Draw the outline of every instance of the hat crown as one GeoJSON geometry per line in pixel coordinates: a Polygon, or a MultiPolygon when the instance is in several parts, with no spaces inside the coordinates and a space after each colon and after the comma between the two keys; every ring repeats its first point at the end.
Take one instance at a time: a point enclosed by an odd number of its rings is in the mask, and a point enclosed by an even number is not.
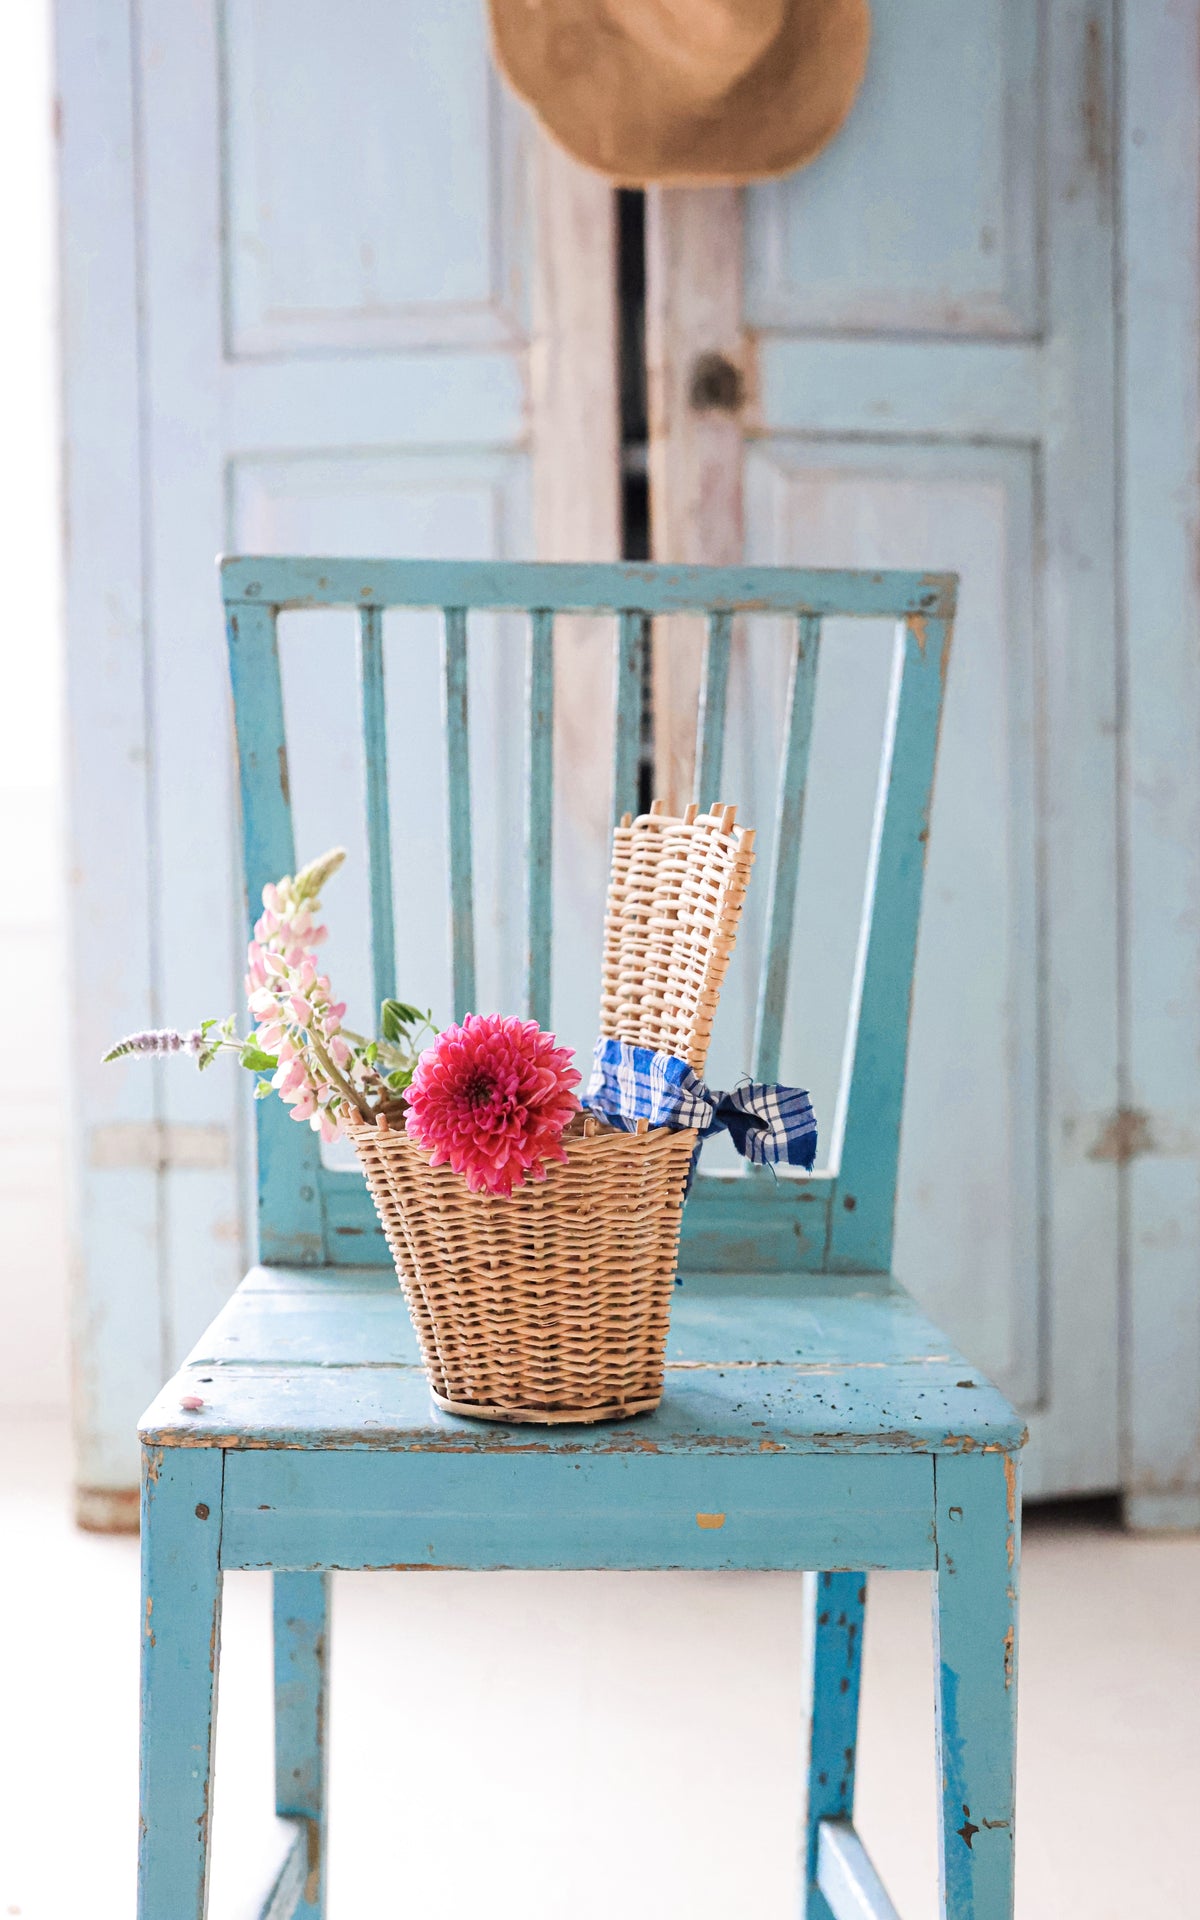
{"type": "Polygon", "coordinates": [[[766,52],[782,30],[788,0],[604,0],[605,10],[614,26],[656,63],[661,63],[698,99],[717,98],[734,85],[766,52]]]}
{"type": "Polygon", "coordinates": [[[508,80],[558,144],[582,163],[623,184],[686,186],[743,182],[788,173],[818,153],[841,127],[864,77],[870,33],[869,0],[487,0],[496,57],[508,80]]]}

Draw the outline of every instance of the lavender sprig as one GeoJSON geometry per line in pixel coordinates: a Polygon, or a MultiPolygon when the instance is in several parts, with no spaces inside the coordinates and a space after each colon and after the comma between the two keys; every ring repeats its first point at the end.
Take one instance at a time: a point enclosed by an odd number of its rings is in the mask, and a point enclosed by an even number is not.
{"type": "Polygon", "coordinates": [[[194,1056],[198,1056],[204,1045],[204,1030],[198,1027],[186,1033],[170,1028],[140,1031],[127,1036],[102,1057],[105,1063],[130,1055],[168,1055],[182,1052],[194,1056]]]}

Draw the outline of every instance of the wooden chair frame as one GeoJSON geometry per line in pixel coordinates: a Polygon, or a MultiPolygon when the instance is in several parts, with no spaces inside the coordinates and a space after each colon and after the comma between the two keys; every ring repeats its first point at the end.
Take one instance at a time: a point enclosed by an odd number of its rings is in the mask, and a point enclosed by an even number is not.
{"type": "Polygon", "coordinates": [[[549,1020],[554,623],[559,612],[616,616],[613,820],[635,807],[644,622],[671,612],[707,615],[708,640],[697,742],[697,798],[708,805],[719,791],[733,617],[754,611],[790,616],[792,657],[755,1040],[754,1076],[777,1078],[822,621],[842,617],[896,621],[897,639],[843,1080],[828,1170],[794,1181],[700,1174],[685,1212],[683,1272],[663,1407],[632,1426],[553,1431],[533,1450],[525,1431],[458,1420],[430,1410],[384,1245],[360,1178],[323,1167],[313,1135],[268,1101],[257,1107],[259,1266],[145,1417],[141,1920],[203,1914],[207,1865],[210,1755],[223,1571],[263,1566],[275,1570],[277,1807],[291,1824],[285,1857],[263,1914],[323,1913],[325,1656],[330,1568],[411,1566],[817,1568],[812,1590],[813,1706],[802,1884],[807,1920],[887,1920],[895,1914],[851,1824],[866,1567],[926,1568],[935,1574],[942,1793],[942,1912],[950,1920],[1011,1920],[1019,1451],[1024,1431],[1002,1398],[919,1314],[889,1274],[911,991],[930,801],[955,598],[952,576],[775,569],[235,558],[221,565],[237,725],[248,897],[295,864],[276,624],[281,610],[357,608],[376,998],[395,987],[382,627],[386,607],[442,609],[453,1010],[472,1009],[475,974],[468,740],[467,619],[474,608],[527,614],[526,1012],[549,1020]]]}

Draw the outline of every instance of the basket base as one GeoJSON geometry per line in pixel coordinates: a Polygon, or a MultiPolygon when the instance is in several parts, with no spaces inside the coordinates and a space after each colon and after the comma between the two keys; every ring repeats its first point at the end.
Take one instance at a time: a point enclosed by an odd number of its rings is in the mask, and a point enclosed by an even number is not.
{"type": "Polygon", "coordinates": [[[494,1406],[459,1402],[444,1397],[431,1387],[431,1396],[436,1406],[442,1410],[463,1417],[513,1424],[557,1425],[562,1424],[592,1424],[630,1417],[651,1411],[659,1405],[662,1397],[661,1390],[651,1397],[580,1410],[552,1410],[494,1406]]]}

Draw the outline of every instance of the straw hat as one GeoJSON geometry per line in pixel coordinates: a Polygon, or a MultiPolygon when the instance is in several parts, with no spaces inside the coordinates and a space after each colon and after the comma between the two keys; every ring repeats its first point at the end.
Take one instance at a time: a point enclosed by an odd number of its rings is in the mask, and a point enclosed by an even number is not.
{"type": "Polygon", "coordinates": [[[695,184],[744,181],[789,171],[809,160],[834,136],[848,113],[864,75],[869,33],[868,0],[489,0],[496,56],[509,81],[563,147],[587,165],[624,184],[695,184]]]}

